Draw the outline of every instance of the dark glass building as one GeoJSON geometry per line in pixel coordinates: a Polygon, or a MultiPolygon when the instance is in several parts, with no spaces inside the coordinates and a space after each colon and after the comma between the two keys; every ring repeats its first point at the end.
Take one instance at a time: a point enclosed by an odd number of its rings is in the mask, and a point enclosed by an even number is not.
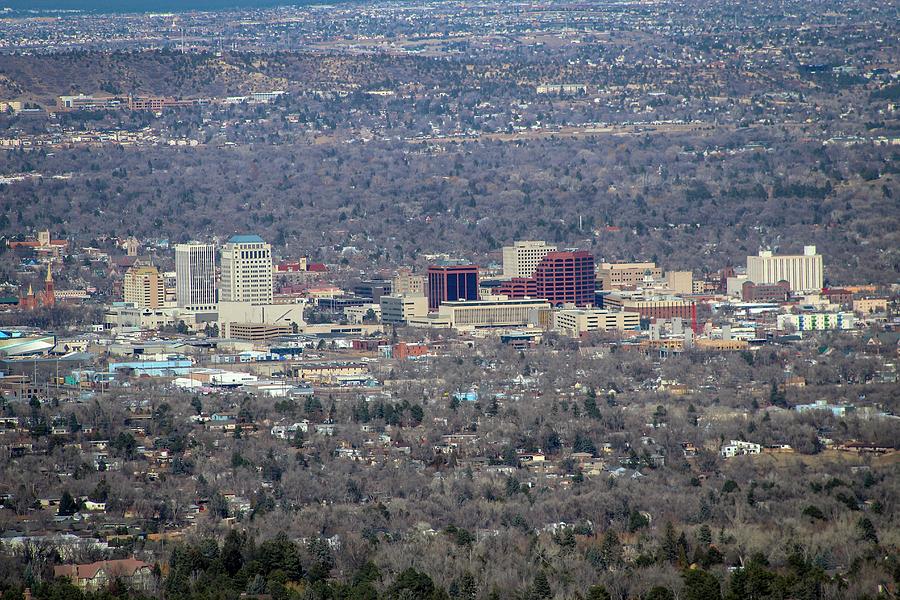
{"type": "Polygon", "coordinates": [[[469,264],[438,264],[429,266],[427,273],[427,289],[429,311],[436,311],[439,305],[444,302],[463,300],[478,300],[479,282],[478,266],[469,264]]]}

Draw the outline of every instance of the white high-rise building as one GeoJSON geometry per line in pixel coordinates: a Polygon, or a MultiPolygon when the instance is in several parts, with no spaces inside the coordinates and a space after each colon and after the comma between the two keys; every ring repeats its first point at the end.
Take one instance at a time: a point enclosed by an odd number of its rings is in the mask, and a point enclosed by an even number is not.
{"type": "Polygon", "coordinates": [[[260,305],[273,303],[273,268],[271,246],[256,235],[235,235],[222,247],[221,261],[220,302],[242,302],[260,305]]]}
{"type": "Polygon", "coordinates": [[[175,246],[176,288],[176,296],[177,306],[186,310],[195,311],[214,311],[216,306],[215,261],[215,246],[211,244],[192,242],[175,246]]]}
{"type": "Polygon", "coordinates": [[[532,277],[542,259],[549,253],[557,250],[557,246],[549,245],[542,241],[515,241],[513,246],[506,246],[502,248],[503,274],[504,279],[532,277]]]}
{"type": "Polygon", "coordinates": [[[760,251],[758,256],[747,256],[747,273],[749,281],[758,284],[774,284],[783,280],[789,282],[791,291],[807,293],[812,292],[818,292],[823,288],[824,280],[824,272],[822,255],[816,253],[816,246],[805,246],[803,255],[773,255],[771,251],[760,251]]]}

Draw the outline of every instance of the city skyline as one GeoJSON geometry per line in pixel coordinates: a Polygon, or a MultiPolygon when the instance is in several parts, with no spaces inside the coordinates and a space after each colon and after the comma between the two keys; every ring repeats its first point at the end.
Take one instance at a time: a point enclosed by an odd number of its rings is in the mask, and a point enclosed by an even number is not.
{"type": "Polygon", "coordinates": [[[366,0],[316,3],[246,0],[147,3],[142,0],[16,0],[0,10],[0,388],[0,600],[896,600],[900,586],[900,179],[900,4],[875,0],[663,0],[652,2],[366,0]]]}

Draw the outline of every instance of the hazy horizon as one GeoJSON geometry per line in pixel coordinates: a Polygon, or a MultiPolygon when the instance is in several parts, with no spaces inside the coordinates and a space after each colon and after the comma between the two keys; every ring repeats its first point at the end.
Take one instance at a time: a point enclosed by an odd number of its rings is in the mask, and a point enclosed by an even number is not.
{"type": "Polygon", "coordinates": [[[55,12],[59,11],[97,13],[133,13],[166,12],[209,11],[254,8],[269,8],[279,6],[305,6],[317,4],[336,4],[339,0],[316,0],[312,1],[296,0],[191,0],[187,2],[179,0],[22,0],[10,0],[0,4],[0,9],[8,9],[16,13],[37,12],[55,12]]]}

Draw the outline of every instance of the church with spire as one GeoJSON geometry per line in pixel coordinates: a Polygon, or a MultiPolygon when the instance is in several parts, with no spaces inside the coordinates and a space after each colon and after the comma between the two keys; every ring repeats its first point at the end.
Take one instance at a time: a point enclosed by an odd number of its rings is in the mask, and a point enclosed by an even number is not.
{"type": "Polygon", "coordinates": [[[23,310],[34,310],[40,307],[49,308],[55,305],[55,301],[54,282],[52,277],[51,264],[48,263],[46,276],[44,282],[44,288],[42,292],[35,293],[32,285],[30,283],[26,294],[20,294],[18,307],[23,310]]]}

